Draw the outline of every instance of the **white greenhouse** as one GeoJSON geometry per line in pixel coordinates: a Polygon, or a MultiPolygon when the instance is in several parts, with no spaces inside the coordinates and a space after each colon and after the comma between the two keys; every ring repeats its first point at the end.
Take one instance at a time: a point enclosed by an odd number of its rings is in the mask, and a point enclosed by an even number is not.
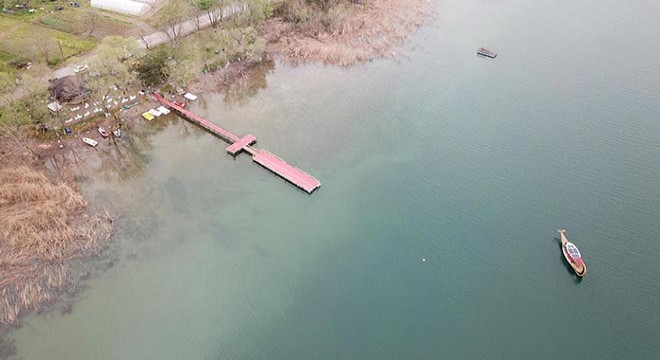
{"type": "Polygon", "coordinates": [[[131,0],[91,0],[91,6],[97,8],[131,15],[138,16],[143,14],[151,8],[146,2],[150,0],[145,0],[145,2],[131,0]]]}

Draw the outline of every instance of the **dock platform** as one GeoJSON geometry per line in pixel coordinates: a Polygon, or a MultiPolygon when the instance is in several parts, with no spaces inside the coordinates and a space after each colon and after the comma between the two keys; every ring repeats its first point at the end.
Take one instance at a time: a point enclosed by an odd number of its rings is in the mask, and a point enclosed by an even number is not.
{"type": "Polygon", "coordinates": [[[256,138],[253,134],[248,134],[241,138],[237,141],[227,147],[226,150],[230,155],[235,156],[247,146],[251,145],[256,142],[256,138]]]}
{"type": "Polygon", "coordinates": [[[311,194],[316,188],[320,187],[321,183],[316,178],[297,168],[290,165],[280,158],[273,154],[265,150],[259,150],[253,157],[253,161],[264,167],[302,189],[311,194]]]}
{"type": "Polygon", "coordinates": [[[253,161],[289,182],[310,194],[322,185],[316,178],[300,169],[289,164],[282,159],[264,149],[260,150],[250,146],[256,142],[256,136],[250,134],[240,137],[208,121],[164,98],[159,93],[153,93],[154,97],[158,102],[176,112],[186,119],[196,124],[231,144],[226,149],[227,153],[234,156],[244,151],[252,155],[253,161]]]}

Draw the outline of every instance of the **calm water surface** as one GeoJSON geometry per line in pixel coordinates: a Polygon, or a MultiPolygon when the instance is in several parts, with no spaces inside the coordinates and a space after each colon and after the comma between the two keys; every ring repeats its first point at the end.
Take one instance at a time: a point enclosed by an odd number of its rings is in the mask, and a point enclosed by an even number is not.
{"type": "Polygon", "coordinates": [[[102,159],[83,175],[83,189],[96,206],[116,213],[115,266],[86,282],[87,287],[74,300],[71,314],[55,312],[28,317],[25,326],[11,333],[19,359],[556,359],[566,356],[577,359],[659,359],[660,339],[660,117],[660,1],[448,0],[435,2],[436,18],[418,32],[397,57],[347,69],[315,65],[293,67],[278,63],[272,71],[257,75],[250,93],[204,94],[193,110],[239,134],[254,133],[262,146],[320,178],[324,186],[310,197],[255,165],[246,156],[228,157],[222,142],[177,118],[161,119],[129,132],[120,153],[99,151],[102,159]],[[557,239],[556,228],[567,227],[569,237],[583,250],[590,274],[580,283],[564,264],[557,239]],[[495,61],[475,57],[476,48],[489,45],[501,55],[495,61]]]}

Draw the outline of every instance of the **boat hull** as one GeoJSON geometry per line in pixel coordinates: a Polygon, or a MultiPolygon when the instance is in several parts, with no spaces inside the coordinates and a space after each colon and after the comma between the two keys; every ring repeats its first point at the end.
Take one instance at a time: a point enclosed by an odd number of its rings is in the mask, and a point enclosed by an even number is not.
{"type": "Polygon", "coordinates": [[[481,56],[489,58],[494,59],[497,57],[497,53],[494,52],[484,48],[480,48],[477,52],[478,55],[481,56]]]}
{"type": "Polygon", "coordinates": [[[109,133],[102,127],[98,127],[98,131],[99,133],[103,138],[107,138],[109,135],[109,133]]]}
{"type": "Polygon", "coordinates": [[[570,243],[564,233],[565,232],[560,230],[561,240],[561,246],[564,257],[567,262],[573,269],[576,274],[580,277],[585,276],[587,272],[586,265],[583,261],[579,265],[573,262],[565,246],[570,243]]]}
{"type": "Polygon", "coordinates": [[[562,252],[566,260],[573,269],[577,276],[584,277],[582,276],[586,275],[587,269],[586,271],[586,266],[584,263],[581,265],[577,265],[571,261],[571,259],[564,246],[563,244],[562,247],[562,252]]]}
{"type": "Polygon", "coordinates": [[[95,140],[88,138],[82,138],[82,141],[88,145],[92,147],[96,147],[98,144],[99,143],[95,140]]]}

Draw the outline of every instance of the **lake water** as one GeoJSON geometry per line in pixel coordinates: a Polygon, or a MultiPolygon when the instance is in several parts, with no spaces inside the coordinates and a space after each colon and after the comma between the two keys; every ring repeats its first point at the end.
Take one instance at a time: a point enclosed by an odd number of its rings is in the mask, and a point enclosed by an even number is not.
{"type": "Polygon", "coordinates": [[[102,158],[83,177],[83,190],[95,206],[115,213],[114,267],[85,282],[86,287],[73,299],[70,313],[51,312],[27,318],[23,327],[9,334],[20,359],[554,359],[658,359],[660,352],[660,71],[660,1],[443,0],[435,3],[436,15],[400,51],[400,56],[346,69],[319,65],[291,66],[277,62],[275,69],[256,74],[248,93],[206,94],[191,109],[238,134],[255,133],[259,145],[316,176],[324,185],[309,196],[254,164],[246,154],[234,159],[224,153],[225,143],[172,116],[130,130],[118,154],[99,150],[102,158]],[[569,238],[581,248],[590,273],[579,282],[562,259],[556,230],[567,227],[569,238]],[[474,56],[478,46],[489,46],[500,54],[495,61],[474,56]]]}

